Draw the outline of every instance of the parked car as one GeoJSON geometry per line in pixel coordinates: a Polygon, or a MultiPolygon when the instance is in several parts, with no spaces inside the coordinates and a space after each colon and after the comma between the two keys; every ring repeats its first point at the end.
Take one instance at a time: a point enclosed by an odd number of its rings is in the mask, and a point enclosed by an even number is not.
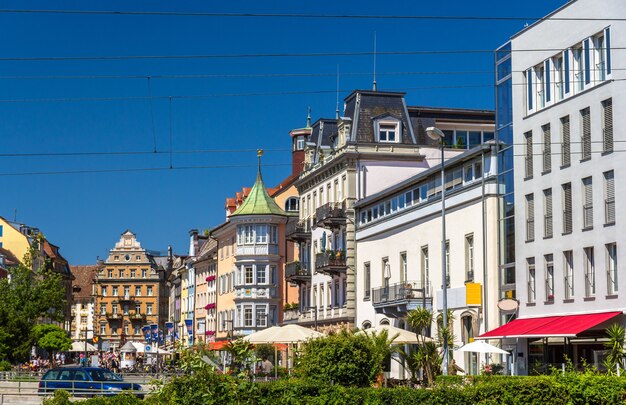
{"type": "Polygon", "coordinates": [[[141,385],[135,383],[125,382],[122,377],[114,373],[107,369],[95,367],[67,366],[52,369],[46,372],[39,382],[38,394],[43,395],[53,394],[55,390],[65,390],[75,396],[111,396],[116,395],[124,391],[130,391],[138,397],[142,399],[144,395],[141,385]]]}

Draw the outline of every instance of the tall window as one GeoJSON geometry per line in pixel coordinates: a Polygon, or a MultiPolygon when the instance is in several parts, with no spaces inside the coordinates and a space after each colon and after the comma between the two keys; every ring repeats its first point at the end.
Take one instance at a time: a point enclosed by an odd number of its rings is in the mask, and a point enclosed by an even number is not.
{"type": "Polygon", "coordinates": [[[606,245],[607,261],[606,269],[607,273],[607,293],[610,295],[618,293],[618,284],[617,261],[617,252],[616,243],[611,243],[606,245]]]}
{"type": "Polygon", "coordinates": [[[264,265],[257,265],[256,268],[256,275],[257,277],[256,284],[266,284],[267,282],[267,277],[266,272],[267,274],[266,266],[264,265]]]}
{"type": "Polygon", "coordinates": [[[117,296],[118,294],[118,286],[113,286],[112,289],[112,294],[113,296],[117,296]]]}
{"type": "Polygon", "coordinates": [[[550,124],[542,125],[543,145],[543,152],[542,150],[543,158],[543,172],[549,172],[551,169],[551,159],[552,155],[551,148],[551,133],[550,124]]]}
{"type": "Polygon", "coordinates": [[[561,127],[561,166],[569,166],[571,161],[571,155],[570,132],[570,120],[569,115],[563,117],[560,119],[561,127]]]}
{"type": "Polygon", "coordinates": [[[545,71],[543,63],[535,68],[536,85],[537,97],[537,108],[543,108],[546,102],[545,81],[545,71]]]}
{"type": "Polygon", "coordinates": [[[153,296],[153,286],[147,286],[146,288],[147,292],[147,296],[153,296]]]}
{"type": "Polygon", "coordinates": [[[551,238],[553,235],[553,212],[552,193],[552,189],[550,188],[543,191],[544,199],[544,238],[551,238]]]}
{"type": "Polygon", "coordinates": [[[141,287],[139,286],[135,286],[135,296],[139,297],[140,295],[141,297],[141,287]]]}
{"type": "Polygon", "coordinates": [[[588,247],[584,249],[584,261],[585,291],[585,297],[593,297],[595,294],[595,272],[594,251],[594,247],[588,247]]]}
{"type": "Polygon", "coordinates": [[[525,178],[531,178],[533,175],[533,142],[532,131],[529,131],[524,134],[525,138],[525,178]]]}
{"type": "Polygon", "coordinates": [[[104,298],[105,297],[107,296],[108,288],[106,285],[102,285],[101,288],[101,294],[104,298]]]}
{"type": "Polygon", "coordinates": [[[244,313],[243,326],[246,327],[252,327],[253,325],[253,309],[251,305],[245,305],[244,308],[244,313]]]}
{"type": "Polygon", "coordinates": [[[602,126],[603,152],[607,153],[613,151],[613,121],[612,100],[610,97],[609,99],[602,101],[602,126]]]}
{"type": "Polygon", "coordinates": [[[549,254],[544,256],[546,269],[545,274],[545,285],[546,301],[554,301],[554,272],[553,255],[549,254]]]}
{"type": "Polygon", "coordinates": [[[526,204],[526,241],[534,241],[534,230],[535,226],[534,221],[534,196],[532,193],[525,196],[526,204]]]}
{"type": "Polygon", "coordinates": [[[401,254],[400,252],[400,281],[403,282],[408,280],[408,269],[407,258],[407,254],[406,252],[402,252],[401,254]]]}
{"type": "Polygon", "coordinates": [[[583,179],[582,178],[583,201],[583,229],[589,229],[593,227],[593,200],[592,181],[592,177],[588,177],[583,179]]]}
{"type": "Polygon", "coordinates": [[[390,277],[389,279],[391,269],[389,267],[389,269],[387,268],[391,265],[389,264],[389,260],[387,257],[382,259],[382,265],[381,270],[382,268],[382,274],[381,274],[384,285],[385,288],[389,287],[389,283],[390,277]]]}
{"type": "Polygon", "coordinates": [[[590,108],[588,107],[580,111],[581,123],[581,160],[591,159],[591,131],[590,112],[590,108]]]}
{"type": "Polygon", "coordinates": [[[604,192],[605,208],[605,224],[609,225],[615,223],[615,198],[614,175],[614,171],[613,170],[603,173],[604,177],[605,193],[604,192]]]}
{"type": "Polygon", "coordinates": [[[577,45],[579,46],[572,48],[572,53],[574,65],[574,75],[575,89],[578,93],[584,89],[584,68],[583,51],[582,44],[577,45]]]}
{"type": "Polygon", "coordinates": [[[102,303],[101,305],[100,303],[100,315],[105,315],[106,313],[106,304],[102,303]]]}
{"type": "Polygon", "coordinates": [[[253,284],[254,282],[254,277],[253,270],[252,266],[246,266],[244,270],[244,283],[247,284],[253,284]]]}
{"type": "Polygon", "coordinates": [[[554,77],[556,92],[556,97],[558,101],[564,98],[565,90],[564,81],[565,77],[564,70],[563,58],[563,54],[560,54],[555,57],[553,61],[554,67],[554,73],[555,77],[554,77]]]}
{"type": "Polygon", "coordinates": [[[566,183],[562,185],[563,219],[563,234],[568,234],[572,232],[573,225],[572,222],[572,194],[571,183],[566,183]]]}
{"type": "Polygon", "coordinates": [[[528,303],[534,303],[536,300],[536,288],[535,265],[535,258],[527,258],[528,283],[527,287],[528,291],[528,303]]]}
{"type": "Polygon", "coordinates": [[[285,205],[285,211],[290,212],[297,212],[299,209],[299,201],[298,197],[291,197],[286,200],[285,205]]]}
{"type": "Polygon", "coordinates": [[[466,281],[474,281],[474,238],[473,234],[465,235],[465,257],[466,277],[466,281]]]}
{"type": "Polygon", "coordinates": [[[259,327],[263,327],[261,328],[267,327],[267,316],[266,307],[263,305],[257,305],[255,309],[256,309],[256,326],[259,327]]]}
{"type": "Polygon", "coordinates": [[[604,32],[600,33],[594,39],[595,50],[596,74],[596,80],[600,82],[604,81],[606,78],[606,49],[604,32]]]}
{"type": "Polygon", "coordinates": [[[565,299],[569,299],[573,298],[574,294],[574,280],[573,257],[573,251],[563,251],[564,267],[563,271],[564,275],[564,285],[565,299]]]}
{"type": "Polygon", "coordinates": [[[428,282],[429,282],[429,257],[428,246],[424,246],[422,247],[421,248],[421,259],[421,280],[424,286],[425,287],[426,287],[428,282]]]}

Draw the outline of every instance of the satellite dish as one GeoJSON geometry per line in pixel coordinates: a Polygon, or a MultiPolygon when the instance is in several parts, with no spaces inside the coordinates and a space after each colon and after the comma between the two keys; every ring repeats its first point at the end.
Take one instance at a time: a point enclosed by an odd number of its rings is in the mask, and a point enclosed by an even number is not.
{"type": "Polygon", "coordinates": [[[503,299],[499,301],[497,305],[499,309],[503,312],[513,312],[517,310],[519,306],[519,302],[517,300],[513,299],[503,299]]]}

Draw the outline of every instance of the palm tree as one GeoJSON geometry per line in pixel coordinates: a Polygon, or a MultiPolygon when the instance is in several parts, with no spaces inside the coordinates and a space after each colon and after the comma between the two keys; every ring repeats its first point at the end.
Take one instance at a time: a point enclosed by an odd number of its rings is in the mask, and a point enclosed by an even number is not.
{"type": "Polygon", "coordinates": [[[396,353],[400,351],[399,347],[392,342],[399,336],[399,334],[389,337],[389,333],[387,330],[383,330],[378,333],[374,332],[366,334],[368,335],[373,346],[374,355],[376,356],[376,361],[377,367],[375,375],[378,377],[384,370],[386,364],[389,364],[392,354],[396,353]]]}
{"type": "Polygon", "coordinates": [[[407,322],[416,332],[418,336],[418,344],[416,349],[411,348],[408,352],[401,351],[401,355],[405,361],[413,378],[416,378],[417,371],[422,369],[428,385],[432,385],[436,374],[441,364],[441,358],[438,344],[430,339],[426,337],[426,335],[433,322],[433,314],[430,310],[423,308],[419,308],[408,312],[407,322]]]}
{"type": "Polygon", "coordinates": [[[613,324],[606,329],[606,333],[609,339],[604,345],[608,350],[608,352],[604,364],[609,371],[613,371],[618,366],[623,369],[624,365],[624,359],[626,355],[624,348],[624,344],[626,340],[626,329],[622,326],[618,324],[613,324]]]}

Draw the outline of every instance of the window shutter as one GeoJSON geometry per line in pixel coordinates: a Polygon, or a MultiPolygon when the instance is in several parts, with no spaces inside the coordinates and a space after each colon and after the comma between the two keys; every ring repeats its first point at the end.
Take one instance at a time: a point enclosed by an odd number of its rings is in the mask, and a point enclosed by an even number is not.
{"type": "Polygon", "coordinates": [[[586,159],[591,158],[591,136],[590,115],[590,111],[589,107],[588,107],[580,111],[581,116],[582,124],[582,159],[586,159]]]}
{"type": "Polygon", "coordinates": [[[532,73],[532,69],[528,69],[526,73],[527,88],[528,106],[528,110],[532,110],[533,108],[533,92],[532,73]]]}
{"type": "Polygon", "coordinates": [[[569,93],[570,90],[569,85],[570,87],[569,58],[570,53],[569,50],[565,50],[563,54],[564,66],[565,74],[564,72],[565,89],[565,93],[569,93]]]}
{"type": "Polygon", "coordinates": [[[591,72],[590,67],[591,69],[590,52],[590,47],[589,38],[588,38],[583,41],[584,60],[584,64],[585,84],[589,84],[591,79],[591,72]]]}
{"type": "Polygon", "coordinates": [[[603,113],[603,152],[613,152],[613,119],[612,102],[612,98],[602,101],[603,113]]]}
{"type": "Polygon", "coordinates": [[[569,115],[561,118],[562,151],[562,155],[561,157],[563,166],[569,165],[570,163],[571,146],[570,143],[570,122],[569,115]]]}
{"type": "Polygon", "coordinates": [[[553,237],[553,214],[552,189],[545,189],[544,192],[544,200],[545,198],[544,207],[544,237],[553,237]]]}
{"type": "Polygon", "coordinates": [[[550,124],[545,124],[547,125],[542,126],[543,138],[543,171],[546,172],[551,170],[551,135],[550,124]]]}
{"type": "Polygon", "coordinates": [[[534,198],[533,194],[526,195],[527,213],[526,215],[527,219],[526,240],[529,241],[534,240],[534,198]]]}
{"type": "Polygon", "coordinates": [[[551,85],[550,78],[551,74],[550,65],[550,59],[546,59],[544,63],[545,81],[545,86],[546,102],[550,102],[551,98],[551,85]]]}
{"type": "Polygon", "coordinates": [[[532,131],[530,131],[525,134],[526,141],[525,172],[525,177],[533,177],[533,148],[532,131]]]}
{"type": "Polygon", "coordinates": [[[614,171],[609,171],[604,173],[605,181],[605,223],[610,224],[615,222],[615,199],[614,176],[614,171]]]}
{"type": "Polygon", "coordinates": [[[610,47],[611,49],[610,42],[610,28],[607,27],[605,30],[605,37],[606,57],[606,70],[607,74],[611,74],[611,56],[610,47]]]}
{"type": "Polygon", "coordinates": [[[583,208],[583,228],[589,228],[593,226],[593,204],[592,181],[592,177],[588,177],[582,180],[583,184],[583,199],[584,203],[583,208]]]}
{"type": "Polygon", "coordinates": [[[562,185],[563,195],[563,233],[567,234],[572,232],[572,196],[571,183],[567,183],[562,185]]]}

